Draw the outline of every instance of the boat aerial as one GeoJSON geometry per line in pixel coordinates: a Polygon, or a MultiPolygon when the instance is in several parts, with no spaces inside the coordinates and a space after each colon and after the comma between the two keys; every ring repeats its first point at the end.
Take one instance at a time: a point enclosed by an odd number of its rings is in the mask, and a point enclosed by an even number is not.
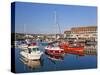
{"type": "Polygon", "coordinates": [[[31,60],[39,60],[41,56],[41,55],[44,53],[40,51],[38,46],[29,46],[28,49],[28,51],[21,51],[20,53],[23,57],[28,59],[31,60]]]}
{"type": "MultiPolygon", "coordinates": [[[[21,42],[21,46],[20,44],[19,47],[21,50],[27,50],[28,49],[28,45],[31,43],[30,40],[31,39],[26,39],[25,37],[24,41],[21,42]]],[[[25,23],[23,29],[24,27],[24,33],[25,33],[24,35],[26,38],[27,34],[25,32],[25,27],[26,29],[25,25],[25,23]]]]}

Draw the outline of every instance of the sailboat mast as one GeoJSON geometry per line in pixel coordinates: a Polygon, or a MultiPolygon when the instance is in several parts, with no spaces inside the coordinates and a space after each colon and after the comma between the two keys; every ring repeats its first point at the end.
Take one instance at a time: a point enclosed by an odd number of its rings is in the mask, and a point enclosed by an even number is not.
{"type": "MultiPolygon", "coordinates": [[[[24,36],[26,37],[26,33],[25,30],[26,32],[25,24],[24,25],[24,36]]],[[[25,39],[26,39],[27,38],[25,38],[25,39]]]]}
{"type": "Polygon", "coordinates": [[[58,32],[61,34],[61,30],[59,24],[57,20],[57,14],[55,10],[55,24],[56,24],[58,28],[58,32]]]}
{"type": "Polygon", "coordinates": [[[56,24],[58,29],[58,33],[61,34],[61,30],[59,24],[57,20],[57,14],[55,10],[55,19],[54,17],[55,21],[55,25],[56,24]]]}

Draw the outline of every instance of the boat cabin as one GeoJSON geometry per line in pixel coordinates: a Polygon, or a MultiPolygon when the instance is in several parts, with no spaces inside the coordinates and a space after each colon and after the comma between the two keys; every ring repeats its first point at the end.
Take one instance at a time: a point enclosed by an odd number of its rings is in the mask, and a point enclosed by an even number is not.
{"type": "Polygon", "coordinates": [[[34,52],[35,52],[39,51],[39,47],[37,46],[30,46],[29,48],[28,46],[29,53],[34,52]]]}

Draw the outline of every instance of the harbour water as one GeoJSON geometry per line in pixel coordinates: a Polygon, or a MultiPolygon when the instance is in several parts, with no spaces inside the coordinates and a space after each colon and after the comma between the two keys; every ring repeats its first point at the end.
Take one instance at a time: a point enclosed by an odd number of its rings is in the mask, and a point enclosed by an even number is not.
{"type": "MultiPolygon", "coordinates": [[[[36,63],[33,62],[30,64],[23,63],[20,59],[21,58],[20,51],[22,51],[18,48],[15,48],[15,64],[16,68],[15,66],[16,72],[20,73],[31,72],[37,72],[46,71],[50,71],[65,70],[70,70],[79,69],[83,69],[96,68],[97,66],[97,56],[95,55],[87,55],[81,56],[70,54],[65,54],[62,60],[53,60],[47,57],[49,56],[44,53],[43,55],[42,55],[40,60],[36,61],[34,62],[36,63]],[[32,66],[31,68],[32,63],[36,66],[32,66]]],[[[44,52],[45,52],[44,47],[45,46],[40,46],[40,50],[44,52]]]]}

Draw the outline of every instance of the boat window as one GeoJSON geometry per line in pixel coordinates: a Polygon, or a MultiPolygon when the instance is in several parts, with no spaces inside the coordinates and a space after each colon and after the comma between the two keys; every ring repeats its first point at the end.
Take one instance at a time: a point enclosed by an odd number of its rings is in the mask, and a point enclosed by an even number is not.
{"type": "Polygon", "coordinates": [[[36,51],[36,48],[31,49],[34,51],[36,51]]]}
{"type": "Polygon", "coordinates": [[[39,48],[33,48],[32,51],[39,51],[39,48]]]}
{"type": "Polygon", "coordinates": [[[69,45],[69,47],[72,47],[75,48],[80,46],[76,44],[73,44],[69,45]]]}
{"type": "Polygon", "coordinates": [[[31,53],[31,49],[29,47],[29,53],[31,53]]]}
{"type": "Polygon", "coordinates": [[[39,48],[36,48],[37,51],[39,51],[39,48]]]}

